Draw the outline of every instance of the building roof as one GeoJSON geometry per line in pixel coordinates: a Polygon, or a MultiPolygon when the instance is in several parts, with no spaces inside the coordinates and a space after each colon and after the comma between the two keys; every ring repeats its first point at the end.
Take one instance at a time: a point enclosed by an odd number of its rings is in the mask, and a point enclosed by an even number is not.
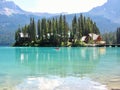
{"type": "Polygon", "coordinates": [[[86,36],[83,36],[81,39],[81,41],[85,41],[86,40],[86,36]]]}
{"type": "Polygon", "coordinates": [[[89,33],[89,36],[94,40],[98,40],[96,39],[100,36],[98,35],[93,33],[89,33]]]}
{"type": "Polygon", "coordinates": [[[26,34],[25,34],[21,32],[20,34],[19,32],[19,34],[21,38],[28,37],[29,37],[27,32],[26,34]]]}

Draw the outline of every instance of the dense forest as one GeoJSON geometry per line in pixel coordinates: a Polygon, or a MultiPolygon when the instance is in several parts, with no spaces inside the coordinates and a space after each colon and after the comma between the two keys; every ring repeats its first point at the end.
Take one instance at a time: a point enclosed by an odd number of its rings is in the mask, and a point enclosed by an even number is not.
{"type": "Polygon", "coordinates": [[[114,32],[107,32],[103,34],[102,33],[102,38],[105,42],[106,40],[106,44],[117,44],[116,39],[116,31],[114,32]]]}
{"type": "Polygon", "coordinates": [[[120,27],[116,29],[118,30],[117,31],[116,36],[117,36],[116,39],[117,44],[120,44],[120,27]]]}
{"type": "Polygon", "coordinates": [[[30,22],[29,24],[24,26],[25,27],[19,27],[15,34],[15,39],[16,41],[14,45],[17,46],[69,46],[67,45],[72,44],[72,46],[82,46],[84,43],[80,41],[81,37],[89,34],[90,33],[100,34],[99,30],[95,22],[94,22],[88,17],[86,17],[81,14],[80,15],[77,19],[76,14],[73,18],[71,23],[73,24],[69,25],[68,24],[66,20],[66,16],[64,15],[60,15],[59,18],[54,18],[54,17],[49,19],[43,18],[37,21],[37,24],[34,19],[35,18],[30,18],[30,22]],[[22,37],[22,40],[20,37],[20,33],[23,33],[24,36],[27,34],[29,35],[27,37],[22,37]]]}
{"type": "Polygon", "coordinates": [[[116,31],[112,32],[109,32],[102,34],[103,41],[104,39],[106,42],[106,44],[120,44],[120,27],[118,27],[116,31]]]}

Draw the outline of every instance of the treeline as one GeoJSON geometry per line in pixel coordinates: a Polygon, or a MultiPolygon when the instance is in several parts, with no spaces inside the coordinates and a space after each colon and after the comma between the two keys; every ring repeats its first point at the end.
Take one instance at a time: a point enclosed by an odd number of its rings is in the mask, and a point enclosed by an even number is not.
{"type": "Polygon", "coordinates": [[[102,33],[102,38],[105,42],[106,40],[106,44],[116,44],[116,32],[107,32],[103,34],[102,33]]]}
{"type": "Polygon", "coordinates": [[[116,40],[117,44],[120,44],[120,27],[118,28],[117,29],[116,36],[116,40]]]}
{"type": "Polygon", "coordinates": [[[106,40],[106,44],[120,44],[120,27],[118,28],[117,29],[115,32],[108,32],[103,34],[102,37],[105,42],[106,40]]]}
{"type": "Polygon", "coordinates": [[[21,28],[19,27],[15,34],[15,38],[16,42],[15,45],[17,46],[21,45],[22,46],[28,45],[26,46],[36,46],[34,45],[41,46],[67,46],[69,42],[71,42],[73,46],[74,45],[79,42],[80,42],[81,37],[85,35],[88,35],[88,33],[93,33],[100,34],[98,27],[97,27],[95,22],[93,22],[88,16],[87,18],[81,14],[80,15],[77,19],[76,14],[73,18],[72,21],[72,25],[68,25],[67,20],[66,22],[66,17],[65,15],[61,15],[57,18],[54,18],[54,17],[50,19],[43,18],[37,21],[37,24],[34,19],[35,18],[30,18],[30,24],[25,26],[21,28]],[[22,38],[22,42],[19,38],[20,38],[18,34],[22,32],[25,36],[27,34],[29,35],[29,39],[28,41],[23,39],[22,38]]]}

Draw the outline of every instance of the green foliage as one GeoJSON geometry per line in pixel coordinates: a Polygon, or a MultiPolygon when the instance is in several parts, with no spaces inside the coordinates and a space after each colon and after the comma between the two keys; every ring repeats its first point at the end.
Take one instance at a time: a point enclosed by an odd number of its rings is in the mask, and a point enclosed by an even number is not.
{"type": "Polygon", "coordinates": [[[120,27],[118,28],[117,29],[116,35],[117,39],[118,40],[116,40],[118,45],[119,43],[120,45],[120,27]]]}
{"type": "Polygon", "coordinates": [[[76,15],[75,15],[72,21],[72,29],[74,37],[74,39],[77,34],[77,30],[78,28],[77,25],[77,19],[76,15]]]}
{"type": "Polygon", "coordinates": [[[68,24],[66,20],[66,16],[64,15],[60,15],[59,18],[55,18],[49,19],[43,18],[37,22],[37,26],[36,25],[35,20],[34,22],[34,18],[30,18],[30,23],[29,25],[25,25],[25,26],[21,28],[23,29],[18,28],[20,29],[16,31],[16,37],[15,35],[16,41],[17,43],[18,34],[20,31],[24,34],[28,33],[29,36],[28,39],[29,40],[30,37],[30,41],[24,41],[26,40],[24,39],[21,41],[20,39],[17,44],[18,46],[19,44],[25,46],[23,45],[27,46],[25,45],[32,46],[67,46],[68,43],[71,38],[73,46],[84,46],[83,42],[80,42],[80,40],[83,35],[88,35],[86,34],[91,33],[93,32],[97,34],[100,33],[99,30],[94,22],[89,18],[84,17],[81,13],[80,17],[77,18],[76,15],[74,17],[72,21],[72,25],[68,25],[68,24]],[[27,42],[28,42],[28,44],[23,44],[27,42]],[[37,29],[35,28],[37,27],[37,29]]]}
{"type": "Polygon", "coordinates": [[[37,24],[37,28],[38,32],[37,30],[38,34],[38,39],[41,39],[41,22],[42,21],[38,20],[37,24]]]}
{"type": "Polygon", "coordinates": [[[82,47],[86,46],[86,43],[83,42],[79,40],[77,40],[73,45],[73,47],[82,47]]]}
{"type": "Polygon", "coordinates": [[[106,41],[106,44],[116,44],[116,32],[107,32],[109,33],[104,33],[102,36],[103,40],[106,41]]]}
{"type": "Polygon", "coordinates": [[[29,27],[30,33],[29,32],[30,38],[31,41],[36,41],[36,25],[34,19],[35,18],[30,18],[30,29],[29,27]]]}
{"type": "Polygon", "coordinates": [[[15,33],[15,40],[18,41],[18,36],[21,31],[20,26],[17,31],[15,33]]]}
{"type": "Polygon", "coordinates": [[[89,34],[90,33],[100,34],[98,27],[97,27],[95,22],[92,21],[89,17],[87,18],[81,14],[78,18],[77,20],[76,14],[74,17],[72,21],[72,26],[71,37],[72,35],[74,39],[76,39],[80,40],[82,36],[85,36],[89,34]]]}

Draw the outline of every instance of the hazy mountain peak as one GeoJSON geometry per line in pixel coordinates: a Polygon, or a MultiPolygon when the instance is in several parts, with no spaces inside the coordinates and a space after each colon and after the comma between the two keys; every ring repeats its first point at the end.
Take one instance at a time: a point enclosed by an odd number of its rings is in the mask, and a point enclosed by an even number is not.
{"type": "Polygon", "coordinates": [[[10,16],[8,15],[17,14],[24,14],[25,12],[21,9],[13,2],[12,1],[0,0],[0,14],[10,16]]]}
{"type": "Polygon", "coordinates": [[[90,14],[104,17],[111,20],[116,23],[120,23],[120,7],[119,6],[120,0],[109,0],[102,6],[100,6],[93,9],[88,13],[90,14]]]}

